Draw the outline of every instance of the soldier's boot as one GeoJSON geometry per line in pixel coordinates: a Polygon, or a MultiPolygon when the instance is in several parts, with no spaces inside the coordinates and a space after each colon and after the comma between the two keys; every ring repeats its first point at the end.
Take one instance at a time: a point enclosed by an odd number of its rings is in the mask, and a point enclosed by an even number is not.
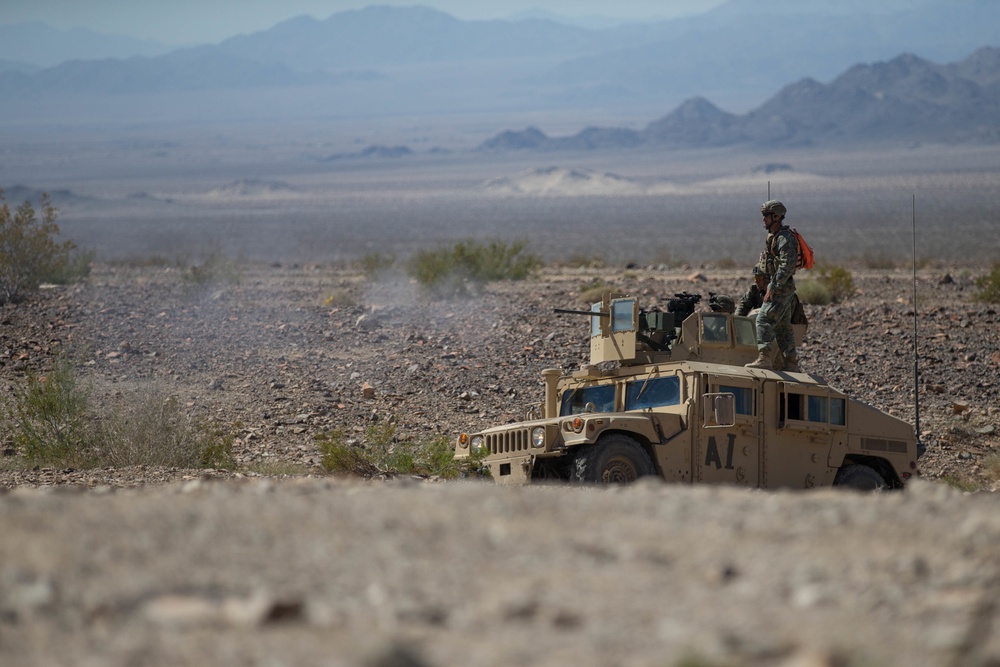
{"type": "Polygon", "coordinates": [[[782,370],[785,372],[792,372],[797,373],[802,372],[800,367],[798,363],[797,355],[792,355],[784,357],[784,364],[782,370]]]}
{"type": "Polygon", "coordinates": [[[756,368],[773,370],[773,363],[772,359],[773,355],[771,348],[766,348],[759,351],[757,359],[745,365],[748,368],[756,368]]]}

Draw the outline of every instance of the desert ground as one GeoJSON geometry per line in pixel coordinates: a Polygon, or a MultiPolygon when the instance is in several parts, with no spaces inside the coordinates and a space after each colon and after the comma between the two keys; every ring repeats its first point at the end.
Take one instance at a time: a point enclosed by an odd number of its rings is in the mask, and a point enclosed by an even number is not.
{"type": "Polygon", "coordinates": [[[245,151],[185,162],[171,145],[108,174],[120,153],[103,144],[85,162],[19,147],[24,185],[68,192],[60,221],[64,234],[97,255],[86,283],[50,287],[2,312],[0,377],[8,389],[68,356],[104,405],[127,405],[149,395],[171,395],[192,416],[217,424],[234,435],[235,469],[120,468],[70,469],[19,466],[9,445],[0,474],[0,662],[5,665],[341,664],[346,665],[1000,665],[1000,528],[996,472],[1000,347],[997,306],[974,301],[975,283],[997,256],[994,151],[910,147],[897,153],[685,156],[511,158],[425,157],[408,166],[281,161],[254,174],[245,151]],[[769,183],[823,259],[852,269],[856,291],[840,303],[807,308],[811,326],[802,354],[803,368],[881,409],[914,422],[914,286],[920,374],[921,477],[901,492],[867,495],[836,490],[768,492],[641,483],[626,488],[498,487],[481,480],[383,476],[366,481],[324,473],[315,437],[341,428],[361,446],[371,425],[393,423],[399,438],[435,438],[518,418],[541,397],[541,369],[574,369],[587,359],[586,329],[578,319],[553,315],[552,307],[580,307],[581,293],[598,283],[617,286],[651,305],[679,291],[739,294],[763,239],[756,211],[769,183]],[[465,299],[429,299],[405,274],[366,278],[355,262],[372,252],[397,255],[467,237],[527,240],[547,264],[528,281],[492,283],[465,299]],[[639,194],[566,194],[564,189],[608,184],[571,171],[624,175],[639,194]],[[184,270],[212,255],[230,258],[225,278],[192,287],[184,270]],[[517,174],[520,192],[491,192],[486,182],[517,174]],[[552,164],[572,167],[556,185],[542,182],[552,164]],[[909,264],[913,218],[918,231],[916,279],[909,264]]]}

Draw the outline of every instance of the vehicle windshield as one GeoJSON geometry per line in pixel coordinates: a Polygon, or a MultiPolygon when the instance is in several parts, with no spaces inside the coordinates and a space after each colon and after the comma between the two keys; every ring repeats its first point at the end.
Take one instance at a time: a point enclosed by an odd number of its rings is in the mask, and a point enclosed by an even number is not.
{"type": "Polygon", "coordinates": [[[629,382],[626,387],[625,410],[637,410],[662,406],[677,405],[680,400],[680,385],[678,376],[668,376],[670,377],[650,378],[646,380],[629,382]]]}
{"type": "Polygon", "coordinates": [[[613,384],[580,387],[564,392],[561,402],[560,416],[580,414],[588,411],[587,406],[593,403],[592,412],[610,412],[614,410],[615,388],[613,384]]]}

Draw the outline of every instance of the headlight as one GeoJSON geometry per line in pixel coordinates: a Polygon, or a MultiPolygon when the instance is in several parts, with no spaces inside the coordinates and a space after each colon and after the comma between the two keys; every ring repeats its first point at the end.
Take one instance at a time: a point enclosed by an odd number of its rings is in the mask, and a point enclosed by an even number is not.
{"type": "Polygon", "coordinates": [[[545,446],[545,427],[535,427],[531,432],[531,441],[534,448],[541,448],[545,446]]]}
{"type": "Polygon", "coordinates": [[[471,443],[471,450],[474,454],[478,454],[482,453],[485,448],[485,440],[483,436],[477,435],[472,438],[471,443]]]}
{"type": "Polygon", "coordinates": [[[467,448],[469,445],[469,439],[468,434],[463,433],[459,436],[458,443],[459,447],[463,449],[467,448]]]}

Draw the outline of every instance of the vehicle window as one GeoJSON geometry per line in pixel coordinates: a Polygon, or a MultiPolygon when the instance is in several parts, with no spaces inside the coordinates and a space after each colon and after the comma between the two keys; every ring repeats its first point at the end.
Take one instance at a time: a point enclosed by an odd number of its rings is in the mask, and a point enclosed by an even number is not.
{"type": "Polygon", "coordinates": [[[790,420],[804,420],[802,406],[804,395],[791,393],[787,395],[787,400],[779,401],[783,411],[787,402],[787,414],[781,414],[781,419],[783,422],[786,418],[790,420]]]}
{"type": "Polygon", "coordinates": [[[637,410],[661,406],[678,405],[680,400],[680,385],[678,376],[668,376],[670,377],[652,378],[647,381],[639,380],[629,382],[626,387],[625,410],[637,410]]]}
{"type": "Polygon", "coordinates": [[[717,388],[719,393],[732,393],[735,397],[735,410],[737,414],[746,415],[754,415],[753,396],[753,390],[749,388],[721,385],[717,388]]]}
{"type": "Polygon", "coordinates": [[[727,325],[726,327],[727,318],[723,315],[715,315],[705,314],[702,316],[703,328],[703,341],[710,342],[727,342],[728,338],[727,325]]]}
{"type": "MultiPolygon", "coordinates": [[[[846,398],[829,398],[825,396],[818,396],[790,393],[787,396],[787,419],[842,426],[846,425],[846,398]]],[[[779,419],[783,422],[786,417],[784,413],[786,401],[782,400],[779,419]]]]}
{"type": "Polygon", "coordinates": [[[616,301],[612,302],[612,331],[616,332],[623,331],[631,331],[634,327],[633,315],[634,309],[634,300],[624,300],[622,301],[616,301]]]}
{"type": "Polygon", "coordinates": [[[807,415],[807,420],[813,422],[828,423],[829,419],[828,404],[828,400],[826,397],[808,396],[807,401],[808,408],[807,415]]]}
{"type": "Polygon", "coordinates": [[[614,412],[615,384],[606,385],[588,386],[565,391],[562,396],[560,416],[574,415],[584,413],[588,403],[594,403],[594,412],[614,412]]]}
{"type": "Polygon", "coordinates": [[[756,345],[756,339],[753,320],[747,318],[734,318],[734,322],[735,326],[737,343],[741,345],[756,345]]]}
{"type": "Polygon", "coordinates": [[[842,398],[830,398],[830,423],[834,425],[838,425],[842,426],[846,425],[846,399],[842,398]]]}

